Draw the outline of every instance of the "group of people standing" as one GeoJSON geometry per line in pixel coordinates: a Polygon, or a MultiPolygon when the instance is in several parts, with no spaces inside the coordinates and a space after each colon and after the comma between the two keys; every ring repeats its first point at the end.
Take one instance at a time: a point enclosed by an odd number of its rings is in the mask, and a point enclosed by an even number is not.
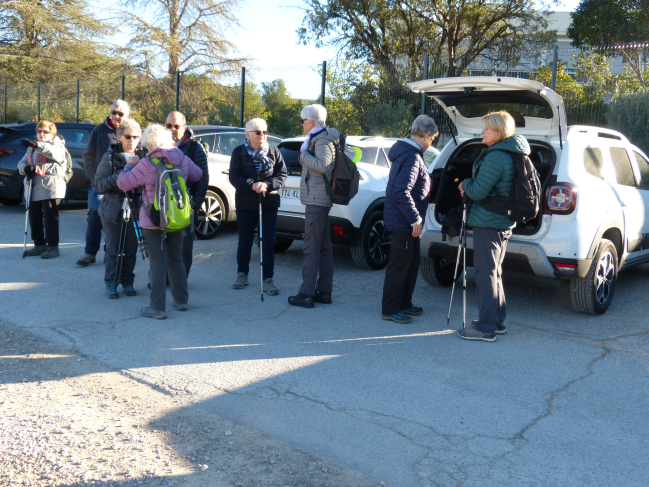
{"type": "MultiPolygon", "coordinates": [[[[153,124],[143,131],[137,122],[129,117],[129,105],[118,99],[111,107],[110,115],[92,131],[84,156],[85,173],[92,185],[88,197],[88,221],[85,252],[76,264],[84,267],[95,262],[100,245],[102,227],[105,234],[105,280],[108,299],[119,298],[118,284],[128,297],[138,294],[133,285],[138,239],[134,225],[123,225],[129,211],[136,213],[149,253],[150,306],[142,309],[142,316],[166,319],[165,287],[170,286],[174,305],[180,312],[188,309],[187,280],[192,262],[193,244],[193,225],[179,232],[164,232],[152,222],[145,203],[153,201],[157,170],[155,160],[181,169],[196,213],[203,203],[208,185],[209,173],[206,150],[194,136],[181,112],[171,112],[165,126],[153,124]]],[[[494,341],[496,334],[506,334],[504,292],[502,287],[501,266],[513,223],[480,207],[479,201],[494,193],[506,197],[513,189],[515,170],[511,152],[530,154],[525,138],[514,135],[514,120],[504,111],[484,116],[483,142],[488,146],[475,164],[473,177],[462,182],[458,190],[475,202],[468,221],[474,230],[474,264],[478,289],[479,317],[468,329],[457,332],[463,339],[494,341]]],[[[420,239],[428,205],[430,179],[423,155],[439,134],[433,119],[421,114],[413,123],[410,136],[395,143],[388,154],[391,164],[384,208],[385,225],[392,235],[390,260],[386,270],[382,301],[382,319],[405,324],[424,311],[412,302],[419,269],[420,239]]],[[[274,279],[274,241],[280,197],[278,191],[287,179],[287,167],[279,150],[267,142],[268,127],[264,119],[256,118],[245,123],[246,141],[232,152],[228,179],[234,187],[238,227],[237,274],[233,289],[247,287],[251,251],[257,224],[262,228],[262,293],[279,295],[274,279]]],[[[300,197],[305,209],[302,280],[297,294],[287,297],[290,305],[313,309],[315,303],[332,304],[333,256],[330,232],[331,182],[340,135],[336,129],[326,127],[326,108],[315,103],[301,110],[301,124],[307,137],[300,148],[299,161],[301,165],[300,197]]],[[[65,196],[65,141],[57,135],[54,123],[43,121],[37,125],[37,141],[21,140],[28,151],[19,164],[19,171],[33,187],[29,215],[34,245],[25,255],[47,258],[58,257],[58,205],[65,196]]]]}

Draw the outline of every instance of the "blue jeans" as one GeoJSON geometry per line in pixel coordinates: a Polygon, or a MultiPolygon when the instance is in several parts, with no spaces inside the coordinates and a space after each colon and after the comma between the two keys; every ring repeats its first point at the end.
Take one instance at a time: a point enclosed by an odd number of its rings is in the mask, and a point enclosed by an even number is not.
{"type": "Polygon", "coordinates": [[[88,212],[85,253],[88,254],[96,255],[100,248],[101,240],[102,223],[98,213],[98,209],[100,201],[103,197],[93,186],[88,192],[88,212]]]}
{"type": "MultiPolygon", "coordinates": [[[[239,238],[237,252],[237,260],[238,268],[237,272],[241,272],[248,275],[255,230],[259,219],[259,210],[242,210],[236,209],[239,238]]],[[[274,262],[275,258],[274,249],[274,243],[278,208],[262,208],[262,215],[263,249],[263,280],[273,278],[274,272],[274,262]]]]}

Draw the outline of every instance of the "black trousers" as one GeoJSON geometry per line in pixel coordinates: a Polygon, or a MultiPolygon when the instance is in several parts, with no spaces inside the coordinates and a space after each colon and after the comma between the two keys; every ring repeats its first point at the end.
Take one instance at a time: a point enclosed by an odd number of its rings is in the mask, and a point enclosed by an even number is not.
{"type": "MultiPolygon", "coordinates": [[[[186,270],[187,278],[189,275],[193,260],[193,248],[195,236],[195,232],[191,232],[191,226],[185,229],[186,233],[183,239],[183,260],[186,270]]],[[[197,217],[198,209],[194,208],[192,217],[194,222],[198,222],[197,217]]]]}
{"type": "Polygon", "coordinates": [[[132,220],[130,220],[124,228],[121,214],[118,223],[113,223],[106,219],[101,217],[101,223],[105,233],[105,282],[115,280],[124,285],[133,285],[134,281],[134,269],[136,264],[138,245],[132,220]],[[121,265],[121,269],[118,269],[118,256],[121,237],[124,241],[124,256],[121,265]],[[125,231],[124,236],[121,231],[125,231]]]}
{"type": "Polygon", "coordinates": [[[412,306],[412,298],[418,275],[420,260],[420,239],[409,234],[405,234],[397,232],[391,232],[391,251],[389,263],[386,269],[383,292],[382,307],[382,314],[386,315],[398,313],[402,310],[412,306]]]}
{"type": "MultiPolygon", "coordinates": [[[[255,230],[257,227],[259,219],[259,210],[236,209],[238,233],[239,237],[237,251],[237,272],[241,272],[248,275],[255,230]]],[[[262,207],[263,257],[263,263],[262,276],[264,280],[274,277],[274,264],[275,260],[274,247],[275,233],[278,209],[262,207]]]]}
{"type": "Polygon", "coordinates": [[[28,214],[31,230],[31,235],[34,245],[46,245],[49,247],[58,247],[59,241],[59,211],[60,199],[46,199],[48,200],[31,201],[28,214]]]}

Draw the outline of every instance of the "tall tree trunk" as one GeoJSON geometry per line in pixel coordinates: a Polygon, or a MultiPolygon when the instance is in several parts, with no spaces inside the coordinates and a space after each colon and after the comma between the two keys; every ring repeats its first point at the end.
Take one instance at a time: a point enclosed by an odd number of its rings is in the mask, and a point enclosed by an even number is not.
{"type": "Polygon", "coordinates": [[[180,54],[179,35],[180,20],[179,15],[179,4],[180,0],[171,0],[169,11],[169,29],[168,48],[169,62],[168,73],[174,81],[176,73],[179,69],[179,58],[180,54]]]}

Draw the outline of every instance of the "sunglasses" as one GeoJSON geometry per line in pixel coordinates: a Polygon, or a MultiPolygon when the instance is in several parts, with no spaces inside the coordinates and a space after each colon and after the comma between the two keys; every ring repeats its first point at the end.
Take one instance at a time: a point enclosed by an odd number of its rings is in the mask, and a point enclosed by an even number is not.
{"type": "Polygon", "coordinates": [[[308,121],[308,119],[300,119],[300,122],[302,125],[308,121]]]}
{"type": "Polygon", "coordinates": [[[254,133],[258,136],[263,134],[264,136],[267,135],[268,132],[267,131],[255,130],[253,131],[248,132],[250,133],[254,133]]]}
{"type": "Polygon", "coordinates": [[[177,130],[179,130],[181,126],[182,125],[176,124],[171,124],[167,123],[166,126],[167,129],[172,130],[170,129],[175,128],[177,130]]]}
{"type": "Polygon", "coordinates": [[[49,130],[39,129],[37,131],[38,134],[49,134],[50,132],[49,130]]]}
{"type": "Polygon", "coordinates": [[[111,115],[116,115],[122,118],[124,117],[124,113],[116,110],[112,110],[114,111],[111,111],[111,115]]]}
{"type": "Polygon", "coordinates": [[[139,139],[142,136],[138,135],[130,135],[122,134],[123,137],[128,140],[134,139],[135,140],[139,139]]]}

